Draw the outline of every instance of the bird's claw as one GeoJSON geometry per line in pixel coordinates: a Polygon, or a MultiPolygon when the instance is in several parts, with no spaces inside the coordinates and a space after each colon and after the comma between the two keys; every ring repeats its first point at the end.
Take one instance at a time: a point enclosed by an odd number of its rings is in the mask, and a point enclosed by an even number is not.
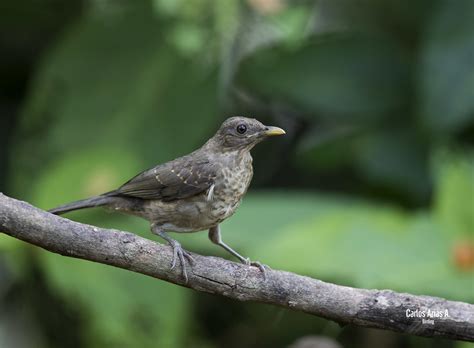
{"type": "Polygon", "coordinates": [[[178,258],[180,262],[182,267],[182,273],[186,283],[188,282],[188,278],[186,270],[186,266],[185,257],[191,265],[194,263],[194,260],[190,253],[181,247],[181,245],[177,242],[172,244],[173,252],[173,258],[170,269],[174,269],[176,265],[178,258]]]}
{"type": "Polygon", "coordinates": [[[244,262],[247,265],[257,267],[262,273],[265,280],[266,278],[266,273],[267,269],[270,270],[272,269],[268,266],[259,262],[260,261],[250,261],[249,257],[248,259],[247,257],[244,262]]]}

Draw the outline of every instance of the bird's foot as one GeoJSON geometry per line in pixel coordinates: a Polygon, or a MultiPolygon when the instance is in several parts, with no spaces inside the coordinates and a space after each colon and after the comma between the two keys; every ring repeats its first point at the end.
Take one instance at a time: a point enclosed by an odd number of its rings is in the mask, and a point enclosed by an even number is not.
{"type": "Polygon", "coordinates": [[[172,263],[170,268],[173,269],[176,265],[178,258],[180,262],[182,267],[182,273],[186,283],[188,282],[188,278],[186,270],[186,264],[185,260],[186,258],[191,265],[194,263],[194,260],[190,253],[184,249],[182,247],[180,243],[176,241],[172,242],[174,243],[170,243],[173,249],[173,258],[172,263]]]}
{"type": "Polygon", "coordinates": [[[257,267],[262,273],[264,277],[265,280],[266,278],[266,271],[272,269],[267,265],[263,264],[258,261],[250,261],[249,257],[248,259],[247,257],[244,262],[247,265],[257,267]]]}

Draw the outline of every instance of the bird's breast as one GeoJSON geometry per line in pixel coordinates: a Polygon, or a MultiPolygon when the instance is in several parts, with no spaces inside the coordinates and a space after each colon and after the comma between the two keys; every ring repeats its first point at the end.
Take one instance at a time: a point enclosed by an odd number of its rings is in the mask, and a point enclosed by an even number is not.
{"type": "Polygon", "coordinates": [[[222,168],[221,172],[216,181],[214,190],[214,194],[211,211],[215,217],[222,221],[233,214],[238,207],[250,184],[253,174],[251,158],[249,158],[234,166],[227,166],[222,168]]]}

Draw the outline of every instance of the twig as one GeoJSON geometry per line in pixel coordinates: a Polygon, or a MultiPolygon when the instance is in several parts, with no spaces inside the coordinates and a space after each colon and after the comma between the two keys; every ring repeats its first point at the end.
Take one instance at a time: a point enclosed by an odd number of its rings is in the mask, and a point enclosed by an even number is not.
{"type": "Polygon", "coordinates": [[[220,295],[242,301],[253,301],[271,304],[316,315],[339,323],[390,330],[421,336],[434,337],[434,336],[461,340],[474,341],[474,305],[427,296],[420,296],[386,290],[374,290],[360,289],[337,285],[288,272],[273,270],[267,271],[266,280],[257,268],[239,264],[216,257],[209,257],[193,254],[195,261],[189,273],[189,282],[184,284],[179,267],[170,270],[172,254],[169,246],[160,244],[127,232],[100,228],[71,221],[48,213],[23,202],[8,197],[0,193],[0,231],[13,237],[62,255],[98,262],[129,270],[201,291],[220,295]],[[434,318],[429,315],[439,315],[434,318]]]}

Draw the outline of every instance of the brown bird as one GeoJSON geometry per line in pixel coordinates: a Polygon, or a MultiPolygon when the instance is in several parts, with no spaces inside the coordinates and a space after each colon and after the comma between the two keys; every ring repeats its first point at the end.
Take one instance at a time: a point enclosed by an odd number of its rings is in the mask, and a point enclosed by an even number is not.
{"type": "Polygon", "coordinates": [[[236,257],[244,264],[257,266],[264,272],[263,266],[242,256],[222,241],[219,224],[234,214],[247,190],[253,176],[252,159],[250,151],[256,144],[270,136],[286,134],[281,128],[266,126],[257,120],[243,117],[231,117],[224,122],[215,135],[211,138],[199,149],[187,155],[154,167],[139,174],[117,189],[97,196],[63,205],[49,211],[54,214],[60,214],[79,209],[102,206],[118,211],[142,217],[151,222],[151,232],[166,240],[173,249],[173,258],[171,268],[175,267],[177,259],[181,262],[184,279],[187,283],[185,257],[192,263],[192,256],[181,247],[180,243],[169,236],[166,232],[194,232],[209,229],[209,240],[223,248],[236,257]]]}

